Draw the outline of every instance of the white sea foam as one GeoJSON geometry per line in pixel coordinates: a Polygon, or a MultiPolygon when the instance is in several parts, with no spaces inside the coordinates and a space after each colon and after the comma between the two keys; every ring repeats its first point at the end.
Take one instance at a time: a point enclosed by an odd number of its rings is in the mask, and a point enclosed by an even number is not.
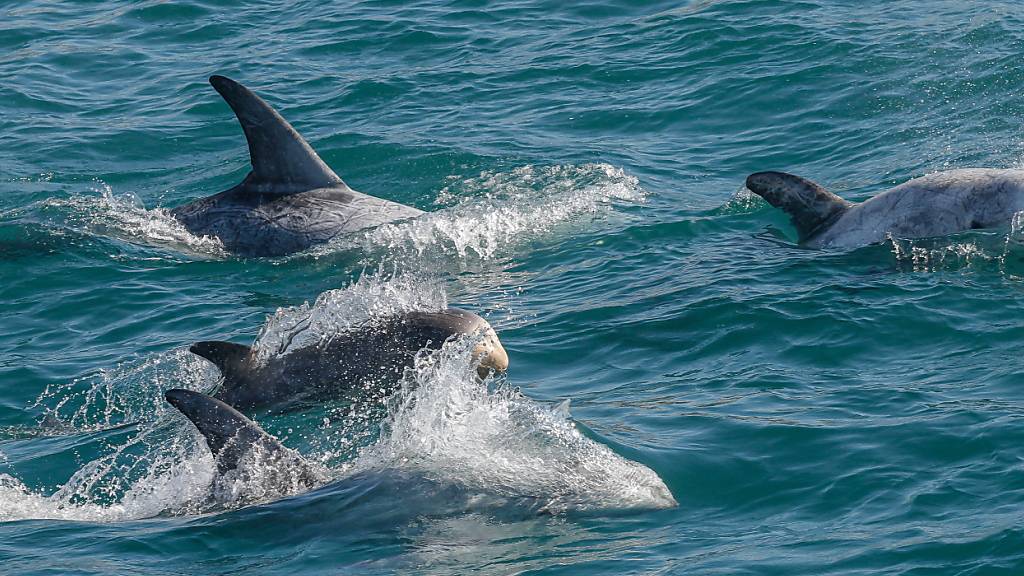
{"type": "Polygon", "coordinates": [[[56,210],[63,213],[63,224],[79,231],[95,235],[106,236],[137,243],[143,243],[205,257],[224,257],[226,253],[222,243],[214,237],[193,235],[164,208],[147,209],[135,195],[130,193],[115,194],[108,184],[99,181],[94,189],[99,195],[73,195],[67,198],[51,198],[42,202],[43,211],[56,210]]]}
{"type": "Polygon", "coordinates": [[[651,469],[622,457],[582,434],[569,417],[568,401],[554,407],[538,404],[503,383],[492,389],[475,377],[469,361],[474,340],[466,338],[448,343],[442,351],[422,354],[402,393],[397,395],[380,442],[364,452],[358,467],[398,468],[421,473],[439,483],[454,483],[482,493],[537,500],[545,511],[672,507],[677,503],[664,483],[651,469]]]}
{"type": "Polygon", "coordinates": [[[635,204],[643,201],[645,196],[635,177],[626,174],[622,169],[606,164],[539,166],[528,165],[506,172],[484,172],[480,176],[457,181],[440,192],[437,203],[450,205],[410,220],[382,225],[355,236],[344,236],[309,252],[315,255],[354,250],[374,254],[382,252],[394,256],[414,254],[421,257],[425,255],[472,257],[487,260],[502,256],[521,246],[541,240],[558,228],[605,213],[616,203],[635,204]]]}
{"type": "Polygon", "coordinates": [[[283,355],[294,349],[303,348],[323,342],[339,332],[346,332],[400,314],[416,311],[440,311],[447,307],[447,297],[442,284],[438,281],[402,274],[367,273],[345,289],[329,290],[319,295],[313,304],[306,303],[295,307],[279,308],[267,321],[254,342],[254,350],[258,359],[265,360],[276,355],[283,355]]]}

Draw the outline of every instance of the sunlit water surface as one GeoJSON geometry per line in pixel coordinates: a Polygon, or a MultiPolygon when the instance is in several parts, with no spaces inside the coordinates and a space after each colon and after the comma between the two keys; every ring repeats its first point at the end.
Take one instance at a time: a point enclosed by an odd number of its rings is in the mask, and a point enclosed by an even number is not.
{"type": "Polygon", "coordinates": [[[219,1],[141,2],[12,3],[0,21],[0,537],[1,571],[17,574],[423,573],[706,574],[1014,574],[1024,570],[1023,515],[1024,231],[1020,226],[834,252],[801,249],[785,216],[741,189],[747,173],[775,168],[808,176],[854,201],[929,171],[972,166],[1019,167],[1024,155],[1024,16],[1013,2],[694,1],[689,3],[445,1],[269,4],[240,7],[219,1]],[[196,340],[223,339],[254,345],[263,358],[402,312],[451,306],[473,309],[494,324],[512,360],[509,375],[479,383],[469,365],[471,337],[421,357],[398,391],[369,384],[348,398],[287,414],[257,413],[256,419],[323,474],[313,490],[289,482],[289,470],[249,469],[222,479],[195,430],[161,398],[166,388],[214,389],[219,374],[186,348],[196,340]],[[379,227],[282,259],[237,259],[215,241],[190,235],[165,210],[236,184],[249,169],[241,129],[205,78],[216,72],[247,83],[282,111],[351,187],[429,211],[418,220],[379,227]]]}

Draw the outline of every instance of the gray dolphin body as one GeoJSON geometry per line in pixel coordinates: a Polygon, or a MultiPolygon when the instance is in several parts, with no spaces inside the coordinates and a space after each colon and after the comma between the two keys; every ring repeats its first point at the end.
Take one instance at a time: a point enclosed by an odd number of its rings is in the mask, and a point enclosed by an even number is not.
{"type": "Polygon", "coordinates": [[[473,352],[482,377],[490,370],[505,371],[508,365],[508,356],[488,322],[476,314],[455,307],[438,312],[415,312],[396,316],[386,321],[355,330],[338,333],[328,340],[313,346],[296,349],[263,361],[258,360],[250,347],[228,342],[209,341],[192,344],[190,351],[209,360],[219,368],[225,382],[214,396],[239,410],[289,407],[294,404],[338,398],[362,383],[374,383],[386,387],[397,385],[406,367],[412,366],[417,352],[425,348],[439,349],[449,337],[478,333],[483,337],[473,352]]]}
{"type": "Polygon", "coordinates": [[[1024,211],[1024,169],[960,169],[932,174],[908,181],[858,204],[850,203],[809,180],[782,172],[761,172],[750,175],[746,181],[747,188],[762,197],[772,205],[787,212],[798,232],[800,244],[817,248],[853,248],[883,241],[889,236],[908,239],[942,236],[972,229],[1008,227],[1016,213],[1024,211]]]}
{"type": "Polygon", "coordinates": [[[252,170],[241,183],[228,190],[173,209],[170,213],[193,234],[217,237],[229,252],[245,256],[276,256],[296,252],[328,241],[336,236],[419,215],[421,210],[357,192],[348,187],[319,157],[312,148],[285,119],[259,97],[240,84],[223,76],[212,76],[209,81],[235,112],[248,142],[252,170]]]}

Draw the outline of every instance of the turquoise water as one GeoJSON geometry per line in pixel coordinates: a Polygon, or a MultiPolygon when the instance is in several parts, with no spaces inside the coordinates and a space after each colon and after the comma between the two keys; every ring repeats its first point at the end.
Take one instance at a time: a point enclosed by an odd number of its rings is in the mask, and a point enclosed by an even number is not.
{"type": "Polygon", "coordinates": [[[844,253],[801,249],[785,216],[741,191],[746,174],[775,168],[805,175],[855,201],[925,172],[968,166],[1020,167],[1024,153],[1024,31],[1019,5],[1009,2],[698,1],[689,3],[452,1],[254,4],[95,1],[11,3],[0,25],[0,467],[0,571],[15,574],[387,574],[542,573],[565,574],[1017,574],[1023,572],[1024,417],[1019,344],[1024,337],[1024,231],[982,230],[942,239],[891,242],[844,253]],[[508,377],[479,386],[466,371],[467,343],[456,342],[409,374],[399,403],[378,390],[302,413],[255,415],[262,425],[329,471],[333,480],[312,491],[278,491],[257,476],[234,492],[211,492],[213,465],[190,426],[161,399],[168,387],[213,388],[217,372],[185,351],[197,339],[224,339],[273,347],[307,322],[313,337],[394,311],[449,304],[471,308],[492,321],[512,359],[508,377]],[[249,170],[241,129],[205,78],[214,72],[235,77],[274,104],[353,188],[433,212],[419,221],[379,229],[283,259],[238,259],[181,230],[160,210],[228,188],[249,170]]]}

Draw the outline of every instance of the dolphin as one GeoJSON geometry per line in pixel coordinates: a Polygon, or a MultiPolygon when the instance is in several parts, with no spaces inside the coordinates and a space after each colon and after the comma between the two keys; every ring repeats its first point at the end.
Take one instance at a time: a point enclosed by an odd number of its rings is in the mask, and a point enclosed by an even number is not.
{"type": "Polygon", "coordinates": [[[489,371],[505,371],[508,366],[508,356],[490,324],[478,315],[455,307],[438,312],[414,312],[398,315],[362,328],[335,334],[325,341],[264,360],[257,359],[251,347],[230,342],[206,341],[193,344],[190,351],[212,362],[221,372],[223,384],[214,396],[239,410],[289,407],[293,404],[335,398],[365,381],[391,386],[399,381],[405,369],[412,366],[417,352],[424,348],[437,349],[453,336],[478,333],[483,337],[473,352],[480,376],[485,378],[489,371]]]}
{"type": "Polygon", "coordinates": [[[170,214],[194,235],[217,237],[228,252],[244,256],[278,256],[297,252],[340,235],[423,214],[418,209],[353,191],[324,162],[296,130],[277,112],[258,96],[242,85],[223,76],[215,75],[209,78],[210,83],[231,107],[241,125],[248,143],[252,170],[238,185],[212,196],[199,199],[171,210],[170,214]]]}
{"type": "Polygon", "coordinates": [[[1024,211],[1024,170],[975,168],[940,172],[913,179],[859,203],[848,202],[811,181],[795,175],[779,172],[761,172],[749,175],[745,186],[775,207],[788,213],[803,245],[816,248],[853,248],[880,242],[889,237],[909,239],[942,236],[972,229],[1009,227],[1016,213],[1024,211]]]}
{"type": "Polygon", "coordinates": [[[223,402],[199,392],[182,389],[170,389],[165,394],[165,399],[188,418],[201,433],[216,461],[219,474],[223,475],[235,470],[249,461],[258,460],[262,467],[285,473],[288,481],[310,489],[326,480],[319,471],[295,451],[285,447],[275,438],[262,429],[259,425],[223,402]]]}

